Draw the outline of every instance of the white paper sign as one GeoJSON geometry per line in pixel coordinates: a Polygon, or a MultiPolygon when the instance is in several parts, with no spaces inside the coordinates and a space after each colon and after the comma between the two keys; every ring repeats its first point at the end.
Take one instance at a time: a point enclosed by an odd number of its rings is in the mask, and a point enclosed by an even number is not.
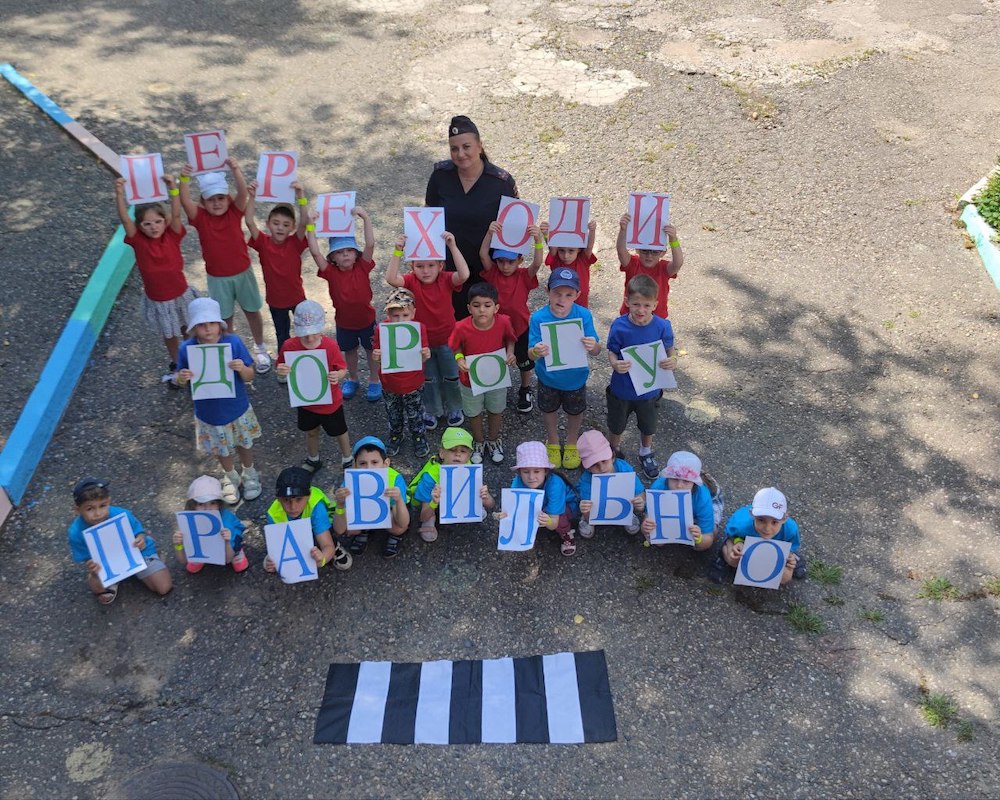
{"type": "Polygon", "coordinates": [[[677,382],[673,371],[662,369],[658,363],[668,357],[662,340],[650,343],[623,347],[621,353],[622,358],[631,362],[628,373],[637,394],[642,395],[660,389],[672,390],[677,388],[677,382]]]}
{"type": "Polygon", "coordinates": [[[576,318],[540,324],[542,342],[549,346],[549,353],[543,358],[547,371],[552,372],[588,366],[587,352],[582,342],[584,335],[583,319],[576,318]]]}
{"type": "Polygon", "coordinates": [[[334,193],[322,193],[317,195],[315,199],[315,209],[318,215],[315,233],[317,237],[352,237],[356,236],[355,218],[352,212],[356,204],[356,191],[334,193]]]}
{"type": "Polygon", "coordinates": [[[346,522],[348,530],[365,530],[388,529],[392,526],[389,500],[384,496],[388,485],[388,471],[385,467],[377,469],[345,469],[345,484],[349,492],[346,502],[346,522]]]}
{"type": "Polygon", "coordinates": [[[310,553],[315,544],[311,522],[308,518],[264,525],[267,554],[274,563],[279,576],[284,583],[290,584],[318,579],[318,565],[310,553]]]}
{"type": "Polygon", "coordinates": [[[404,258],[408,261],[419,260],[446,260],[446,248],[443,236],[445,229],[445,209],[440,207],[407,207],[403,209],[405,244],[404,258]]]}
{"type": "Polygon", "coordinates": [[[221,512],[213,510],[203,511],[182,511],[176,513],[178,527],[182,534],[184,551],[188,562],[221,565],[226,565],[226,544],[221,534],[223,527],[221,512]]]}
{"type": "Polygon", "coordinates": [[[284,357],[290,368],[287,383],[291,407],[309,406],[330,404],[332,400],[332,392],[329,377],[328,353],[325,349],[285,352],[284,357]]]}
{"type": "Polygon", "coordinates": [[[516,198],[501,196],[497,219],[501,227],[500,233],[494,233],[491,242],[491,248],[508,250],[525,255],[533,255],[534,239],[528,231],[529,226],[537,224],[539,206],[516,198]]]}
{"type": "Polygon", "coordinates": [[[628,209],[631,220],[626,230],[626,244],[628,248],[661,252],[669,249],[667,236],[662,229],[669,221],[669,213],[670,195],[666,193],[644,193],[634,192],[629,194],[628,209]]]}
{"type": "Polygon", "coordinates": [[[694,546],[693,538],[688,529],[694,523],[691,494],[690,490],[646,490],[646,516],[654,520],[655,528],[649,540],[652,545],[677,544],[694,546]]]}
{"type": "Polygon", "coordinates": [[[211,172],[229,169],[225,163],[228,158],[228,151],[224,131],[220,130],[212,130],[203,132],[185,134],[184,139],[187,158],[187,163],[193,166],[193,176],[211,172]]]}
{"type": "Polygon", "coordinates": [[[256,200],[266,202],[276,202],[294,204],[295,200],[295,191],[290,185],[297,180],[297,153],[293,151],[274,151],[260,153],[256,178],[257,184],[256,200]]]}
{"type": "Polygon", "coordinates": [[[146,564],[141,552],[133,545],[136,535],[126,514],[121,513],[97,525],[84,529],[82,533],[91,557],[100,566],[97,576],[105,589],[146,568],[146,564]]]}
{"type": "Polygon", "coordinates": [[[483,464],[463,464],[461,465],[441,465],[439,485],[441,489],[441,496],[439,506],[439,524],[479,523],[483,521],[484,510],[480,493],[483,485],[483,464]]]}
{"type": "Polygon", "coordinates": [[[419,371],[423,369],[422,347],[419,324],[411,322],[399,322],[397,323],[380,323],[379,330],[380,364],[380,372],[384,374],[419,371]]]}
{"type": "Polygon", "coordinates": [[[792,546],[790,542],[751,536],[746,538],[743,544],[743,553],[736,570],[734,585],[744,585],[768,589],[779,589],[783,570],[792,546]]]}
{"type": "Polygon", "coordinates": [[[506,350],[502,348],[490,353],[465,356],[466,363],[469,369],[470,386],[474,397],[496,389],[506,388],[512,385],[510,371],[506,362],[506,350]]]}
{"type": "Polygon", "coordinates": [[[120,155],[120,174],[125,180],[125,199],[131,205],[169,200],[167,189],[162,180],[164,174],[161,153],[139,155],[120,155]]]}
{"type": "Polygon", "coordinates": [[[593,505],[588,519],[591,525],[627,525],[631,520],[633,513],[632,501],[635,496],[635,473],[619,473],[593,474],[591,496],[593,505]]]}
{"type": "Polygon", "coordinates": [[[533,548],[539,524],[538,515],[543,510],[544,490],[502,488],[501,493],[501,508],[507,515],[499,523],[498,551],[525,551],[533,548]]]}
{"type": "Polygon", "coordinates": [[[589,235],[588,226],[590,218],[590,197],[562,197],[550,199],[548,221],[549,219],[548,244],[550,249],[559,247],[578,248],[585,248],[589,235]]]}
{"type": "Polygon", "coordinates": [[[192,400],[231,398],[236,396],[235,373],[227,364],[232,360],[232,347],[230,343],[220,343],[188,346],[186,351],[190,370],[194,376],[191,382],[192,400]]]}

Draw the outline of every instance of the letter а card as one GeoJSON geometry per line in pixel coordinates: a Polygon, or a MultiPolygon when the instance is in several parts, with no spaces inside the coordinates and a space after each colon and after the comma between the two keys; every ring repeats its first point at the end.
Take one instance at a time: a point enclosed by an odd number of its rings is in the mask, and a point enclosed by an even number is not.
{"type": "Polygon", "coordinates": [[[310,551],[315,546],[310,519],[300,519],[265,525],[264,530],[267,554],[275,565],[280,578],[285,584],[290,584],[318,579],[318,566],[310,551]]]}

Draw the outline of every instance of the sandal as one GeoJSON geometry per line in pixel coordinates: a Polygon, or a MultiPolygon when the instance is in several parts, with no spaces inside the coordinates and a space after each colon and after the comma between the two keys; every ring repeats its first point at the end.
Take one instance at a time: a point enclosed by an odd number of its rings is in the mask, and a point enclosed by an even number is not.
{"type": "Polygon", "coordinates": [[[562,538],[560,546],[562,555],[567,556],[573,556],[576,552],[576,544],[571,531],[565,538],[562,538]]]}
{"type": "Polygon", "coordinates": [[[399,536],[389,535],[382,553],[382,557],[386,559],[392,558],[398,555],[401,547],[402,537],[399,536]]]}
{"type": "Polygon", "coordinates": [[[96,595],[98,602],[102,605],[110,605],[115,601],[118,591],[118,585],[116,584],[106,588],[106,590],[96,595]]]}
{"type": "Polygon", "coordinates": [[[349,554],[356,556],[364,553],[368,545],[369,533],[362,533],[351,537],[348,546],[349,554]]]}

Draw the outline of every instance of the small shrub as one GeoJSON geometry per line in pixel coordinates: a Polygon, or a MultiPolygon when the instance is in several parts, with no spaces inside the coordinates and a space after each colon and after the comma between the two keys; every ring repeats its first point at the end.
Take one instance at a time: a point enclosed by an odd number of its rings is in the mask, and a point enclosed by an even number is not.
{"type": "Polygon", "coordinates": [[[965,743],[970,742],[974,739],[975,729],[973,723],[969,720],[962,719],[958,721],[956,725],[956,739],[958,742],[965,743]]]}
{"type": "Polygon", "coordinates": [[[655,587],[657,581],[652,576],[644,574],[636,576],[635,590],[641,594],[655,587]]]}
{"type": "Polygon", "coordinates": [[[987,581],[984,586],[984,590],[989,596],[1000,597],[1000,579],[993,578],[987,581]]]}
{"type": "Polygon", "coordinates": [[[985,187],[972,198],[980,215],[994,230],[1000,231],[1000,172],[994,172],[989,178],[985,187]]]}
{"type": "Polygon", "coordinates": [[[863,620],[874,623],[879,623],[884,621],[885,617],[884,613],[877,609],[866,609],[861,610],[860,615],[863,620]]]}
{"type": "Polygon", "coordinates": [[[939,601],[957,599],[959,595],[958,591],[948,578],[940,577],[934,577],[924,581],[920,591],[917,596],[921,598],[929,599],[939,601]]]}
{"type": "Polygon", "coordinates": [[[842,568],[838,566],[826,564],[825,562],[816,559],[808,561],[807,568],[807,573],[809,578],[825,586],[832,586],[839,585],[842,577],[842,568]]]}
{"type": "Polygon", "coordinates": [[[799,632],[805,633],[816,634],[825,632],[825,625],[822,619],[818,615],[801,605],[793,604],[785,614],[785,618],[792,627],[799,632]]]}
{"type": "Polygon", "coordinates": [[[539,131],[538,138],[542,143],[551,143],[556,141],[564,136],[564,131],[560,128],[554,127],[540,132],[539,131]]]}
{"type": "Polygon", "coordinates": [[[958,715],[958,705],[951,696],[945,693],[926,693],[920,703],[920,710],[925,720],[930,726],[938,728],[946,728],[958,715]]]}

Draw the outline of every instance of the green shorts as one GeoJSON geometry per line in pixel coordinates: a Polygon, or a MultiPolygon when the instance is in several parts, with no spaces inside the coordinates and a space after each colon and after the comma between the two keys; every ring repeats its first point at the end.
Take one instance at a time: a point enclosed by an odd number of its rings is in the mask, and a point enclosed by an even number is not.
{"type": "Polygon", "coordinates": [[[252,266],[235,276],[221,277],[207,276],[207,285],[209,296],[218,302],[223,319],[228,319],[234,315],[234,303],[238,303],[244,312],[256,312],[262,308],[263,302],[252,266]]]}
{"type": "Polygon", "coordinates": [[[481,415],[484,409],[490,414],[500,414],[505,410],[507,403],[507,388],[500,388],[491,390],[479,395],[473,395],[471,388],[460,383],[463,414],[467,417],[475,417],[481,415]]]}

